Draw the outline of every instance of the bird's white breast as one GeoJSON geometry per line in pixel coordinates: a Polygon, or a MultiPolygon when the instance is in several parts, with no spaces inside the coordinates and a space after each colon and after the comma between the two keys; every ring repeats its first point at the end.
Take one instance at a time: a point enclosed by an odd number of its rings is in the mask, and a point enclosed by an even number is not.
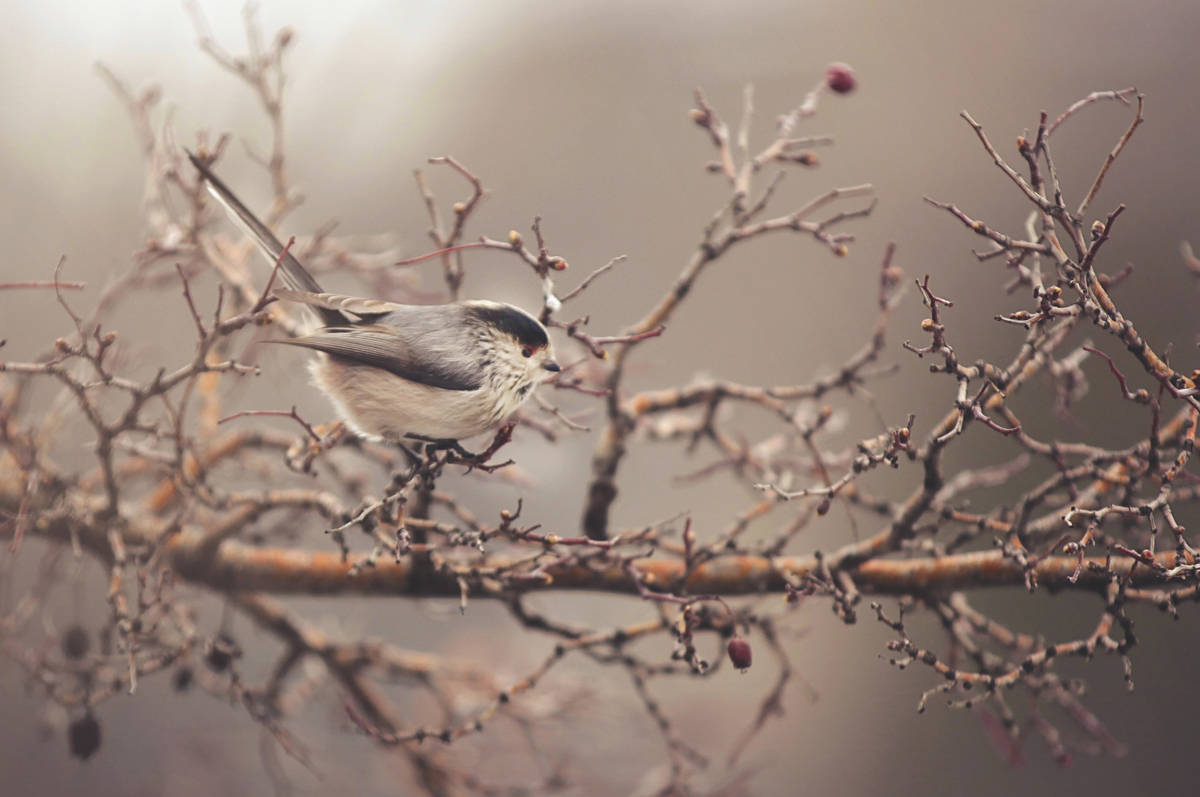
{"type": "Polygon", "coordinates": [[[314,382],[332,401],[340,417],[356,432],[368,438],[398,441],[411,434],[434,439],[465,439],[492,429],[518,408],[528,394],[487,384],[476,390],[462,391],[448,390],[416,383],[380,369],[358,364],[350,364],[320,353],[310,361],[309,369],[314,382]]]}

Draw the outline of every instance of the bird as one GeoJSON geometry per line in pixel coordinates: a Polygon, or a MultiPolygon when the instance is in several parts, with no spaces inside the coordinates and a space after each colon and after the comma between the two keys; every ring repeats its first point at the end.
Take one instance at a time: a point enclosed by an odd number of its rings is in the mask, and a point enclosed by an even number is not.
{"type": "Polygon", "coordinates": [[[287,287],[272,290],[277,298],[307,306],[320,326],[297,337],[275,341],[316,351],[308,366],[312,381],[329,399],[338,415],[353,432],[368,440],[398,443],[414,440],[463,451],[457,442],[497,428],[527,400],[536,386],[561,371],[545,326],[529,313],[513,305],[485,300],[466,300],[436,305],[409,305],[324,292],[316,280],[211,169],[205,160],[190,151],[186,152],[210,192],[273,264],[279,263],[279,277],[287,287]]]}

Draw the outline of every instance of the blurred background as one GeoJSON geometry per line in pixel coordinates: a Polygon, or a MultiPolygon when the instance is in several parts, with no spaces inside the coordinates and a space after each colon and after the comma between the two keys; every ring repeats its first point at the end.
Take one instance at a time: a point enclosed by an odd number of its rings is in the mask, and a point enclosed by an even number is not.
{"type": "MultiPolygon", "coordinates": [[[[850,96],[827,95],[797,133],[834,135],[818,169],[790,173],[775,206],[782,213],[831,188],[872,182],[881,201],[871,217],[844,227],[859,238],[841,259],[809,239],[780,235],[737,249],[706,274],[663,338],[639,349],[634,387],[678,385],[700,372],[749,384],[801,384],[838,366],[866,340],[874,323],[878,261],[890,240],[908,277],[931,273],[935,292],[956,302],[944,317],[961,360],[1009,361],[1023,331],[989,321],[1029,303],[1002,290],[1012,275],[971,255],[982,241],[921,197],[948,201],[1007,233],[1020,234],[1029,206],[989,159],[958,112],[969,109],[1004,155],[1016,161],[1015,137],[1093,91],[1135,86],[1146,95],[1146,121],[1110,173],[1092,209],[1096,218],[1126,203],[1100,270],[1135,267],[1117,302],[1157,351],[1174,341],[1173,365],[1195,368],[1197,295],[1178,254],[1181,240],[1200,240],[1200,47],[1200,6],[1191,2],[829,2],[325,2],[263,0],[258,15],[266,35],[294,27],[283,112],[289,175],[307,200],[284,223],[283,234],[308,234],[335,218],[341,235],[389,234],[408,257],[430,250],[425,211],[411,174],[429,156],[451,154],[481,177],[491,194],[468,234],[502,238],[540,215],[552,251],[571,262],[567,288],[617,254],[629,258],[579,300],[593,334],[613,334],[640,317],[670,283],[729,194],[722,178],[705,172],[711,142],[687,117],[695,87],[735,126],[747,82],[755,86],[757,147],[771,141],[775,117],[795,107],[835,59],[853,65],[860,85],[850,96]]],[[[0,5],[0,279],[47,279],[65,254],[64,278],[101,286],[145,244],[142,159],[125,110],[93,69],[98,60],[135,88],[160,84],[180,142],[191,144],[198,129],[235,136],[219,172],[258,208],[270,197],[270,183],[239,142],[267,150],[270,130],[251,91],[202,53],[183,5],[152,0],[54,0],[0,5]]],[[[1035,739],[1020,770],[1001,762],[972,713],[946,710],[937,699],[918,717],[916,699],[935,682],[927,670],[899,672],[880,659],[888,632],[868,617],[847,628],[816,600],[802,609],[803,638],[787,643],[799,672],[820,694],[816,704],[790,689],[786,716],[773,722],[742,759],[750,793],[1155,794],[1189,791],[1199,697],[1195,606],[1178,623],[1140,608],[1133,694],[1127,694],[1116,659],[1061,665],[1088,680],[1087,704],[1130,749],[1124,760],[1083,756],[1062,770],[1035,739]]],[[[0,791],[11,795],[262,794],[271,788],[258,757],[259,732],[243,711],[197,694],[175,696],[161,677],[100,708],[105,747],[87,764],[68,758],[62,735],[39,736],[41,701],[11,666],[0,673],[0,791]]],[[[376,600],[292,600],[293,605],[329,629],[371,635],[492,665],[503,682],[521,677],[554,643],[517,629],[501,608],[474,602],[464,619],[454,607],[376,600]]],[[[620,673],[577,664],[555,676],[585,688],[591,704],[546,745],[588,794],[630,794],[663,758],[660,739],[620,673]]],[[[672,476],[704,465],[665,445],[635,451],[623,469],[614,525],[640,526],[691,510],[700,530],[716,533],[754,500],[733,484],[678,485],[672,476]]],[[[711,754],[718,784],[729,743],[752,718],[775,673],[758,665],[748,674],[654,685],[687,740],[711,754]]],[[[304,714],[296,731],[318,750],[323,780],[290,766],[297,792],[311,794],[397,793],[407,777],[403,763],[341,727],[335,698],[304,714]]],[[[593,440],[582,434],[553,447],[522,439],[518,459],[536,483],[531,488],[463,486],[485,510],[526,498],[527,518],[568,534],[576,528],[593,440]]],[[[914,411],[919,435],[951,405],[954,388],[898,345],[921,340],[919,297],[914,290],[891,327],[885,361],[901,363],[900,374],[874,386],[880,414],[894,426],[914,411]]],[[[1022,406],[1040,435],[1120,446],[1146,434],[1142,417],[1121,404],[1101,362],[1086,365],[1094,387],[1069,422],[1033,415],[1051,394],[1045,381],[1031,386],[1022,406]]],[[[1133,113],[1106,102],[1085,109],[1055,135],[1054,155],[1069,203],[1078,203],[1133,113]]],[[[1101,606],[1091,597],[1008,592],[977,599],[1018,630],[1071,639],[1089,631],[1101,606]]],[[[30,358],[71,327],[48,292],[0,295],[0,330],[6,359],[30,358]]],[[[174,292],[161,305],[123,310],[113,325],[153,356],[190,350],[193,333],[174,292]]],[[[484,252],[469,256],[465,294],[539,307],[540,287],[514,259],[484,252]]],[[[303,385],[299,357],[272,352],[246,406],[299,406],[308,417],[328,417],[321,399],[303,385]]],[[[531,780],[506,750],[523,745],[516,726],[498,724],[452,751],[505,783],[531,780]]],[[[646,615],[637,600],[547,594],[535,604],[559,617],[608,626],[646,615]]],[[[1015,444],[973,428],[951,466],[1005,462],[1019,454],[1015,444]]],[[[235,55],[245,47],[240,3],[200,3],[219,42],[235,55]]],[[[846,523],[833,514],[801,540],[798,553],[848,542],[846,523]]],[[[444,203],[467,196],[462,181],[428,166],[434,190],[444,203]]],[[[910,489],[912,473],[872,475],[871,490],[896,498],[910,489]]],[[[104,610],[98,571],[73,610],[98,621],[104,610]]],[[[876,433],[860,406],[831,448],[876,433]]],[[[917,620],[913,636],[936,645],[937,629],[917,620]]],[[[425,269],[423,287],[440,289],[436,269],[425,269]]]]}

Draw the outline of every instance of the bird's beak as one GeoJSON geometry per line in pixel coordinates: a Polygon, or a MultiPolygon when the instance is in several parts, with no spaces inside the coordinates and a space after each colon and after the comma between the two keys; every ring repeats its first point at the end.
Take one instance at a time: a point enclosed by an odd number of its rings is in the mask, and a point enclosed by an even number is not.
{"type": "Polygon", "coordinates": [[[543,363],[541,367],[546,370],[552,372],[556,373],[561,371],[561,366],[555,361],[551,360],[543,363]]]}

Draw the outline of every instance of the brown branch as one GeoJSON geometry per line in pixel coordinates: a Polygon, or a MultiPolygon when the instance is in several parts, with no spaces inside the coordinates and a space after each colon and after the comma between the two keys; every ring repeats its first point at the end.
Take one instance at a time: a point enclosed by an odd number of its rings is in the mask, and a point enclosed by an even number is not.
{"type": "Polygon", "coordinates": [[[1137,109],[1135,117],[1126,131],[1106,159],[1086,196],[1076,211],[1076,217],[1082,219],[1099,190],[1104,179],[1110,167],[1122,151],[1138,127],[1144,120],[1142,113],[1144,105],[1144,96],[1139,94],[1137,98],[1137,109]]]}
{"type": "MultiPolygon", "coordinates": [[[[458,573],[423,573],[418,560],[380,561],[370,568],[355,564],[367,556],[248,546],[228,540],[213,553],[202,536],[184,533],[173,536],[160,550],[165,562],[186,579],[223,591],[251,591],[275,594],[424,596],[458,598],[462,592],[458,573]]],[[[999,550],[904,560],[868,559],[855,564],[853,560],[880,546],[886,538],[877,537],[853,545],[843,552],[824,557],[828,567],[844,570],[864,593],[905,595],[1025,584],[1025,570],[999,550]]],[[[719,557],[693,568],[682,585],[690,594],[724,596],[786,591],[789,583],[819,571],[817,557],[763,557],[736,555],[719,557]]],[[[1038,583],[1052,589],[1081,588],[1093,591],[1107,586],[1114,575],[1137,587],[1161,586],[1164,572],[1175,566],[1175,551],[1155,555],[1153,560],[1163,571],[1135,566],[1135,559],[1085,558],[1082,576],[1072,583],[1077,564],[1076,556],[1046,556],[1035,565],[1038,583]]],[[[544,568],[546,578],[522,582],[521,591],[559,589],[636,594],[640,589],[621,563],[586,565],[570,562],[544,568]]],[[[75,534],[92,553],[106,560],[111,559],[107,538],[64,519],[43,519],[33,522],[30,532],[65,541],[75,534]]],[[[677,584],[688,570],[683,560],[637,559],[630,562],[642,584],[677,584]]],[[[492,556],[463,571],[497,572],[513,566],[514,560],[492,556]]],[[[472,598],[499,598],[503,594],[473,586],[470,592],[472,598]]],[[[416,556],[427,549],[414,546],[416,556]]],[[[1185,564],[1197,564],[1190,554],[1185,564]]]]}

